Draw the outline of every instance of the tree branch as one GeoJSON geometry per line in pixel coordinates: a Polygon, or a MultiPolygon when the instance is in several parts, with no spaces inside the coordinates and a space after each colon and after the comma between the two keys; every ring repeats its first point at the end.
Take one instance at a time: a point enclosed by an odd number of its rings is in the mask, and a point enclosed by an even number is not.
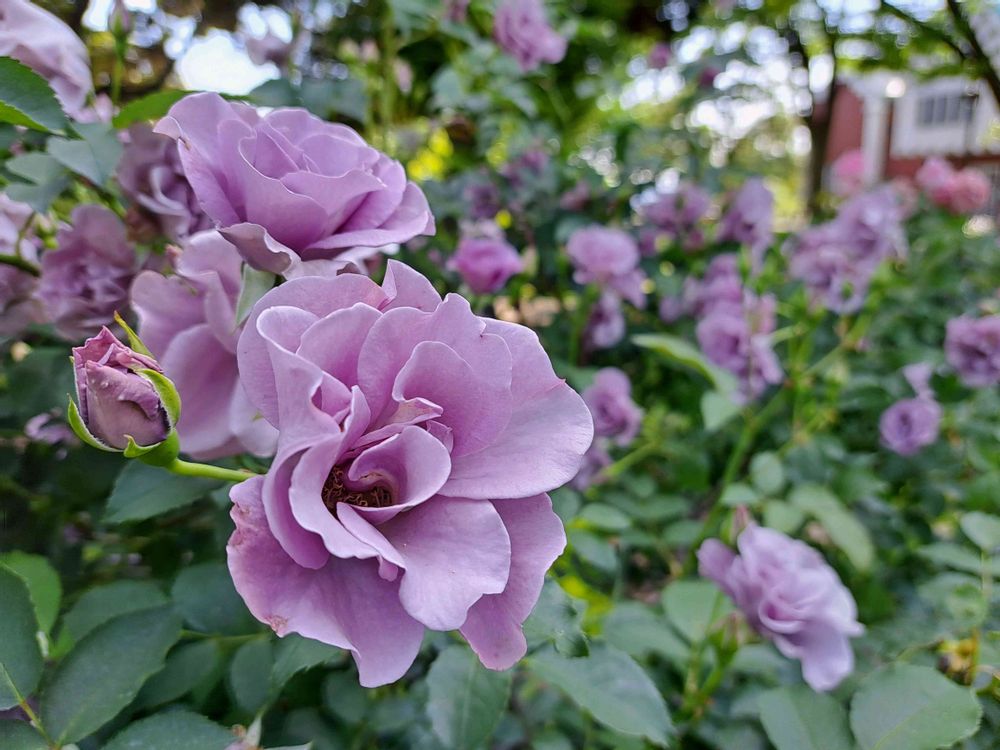
{"type": "Polygon", "coordinates": [[[958,0],[947,0],[947,6],[958,31],[969,44],[973,52],[973,59],[990,88],[998,107],[1000,107],[1000,75],[993,66],[992,61],[982,47],[968,19],[965,15],[958,0]]]}

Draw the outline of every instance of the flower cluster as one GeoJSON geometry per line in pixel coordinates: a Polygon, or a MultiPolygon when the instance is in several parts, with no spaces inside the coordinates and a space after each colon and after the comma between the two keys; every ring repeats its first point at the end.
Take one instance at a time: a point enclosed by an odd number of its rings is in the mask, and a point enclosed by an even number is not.
{"type": "Polygon", "coordinates": [[[705,189],[691,182],[681,182],[673,192],[657,193],[653,200],[642,207],[641,212],[644,218],[660,233],[681,244],[686,251],[695,251],[704,246],[705,236],[700,224],[711,208],[711,197],[705,189]]]}
{"type": "Polygon", "coordinates": [[[970,214],[985,208],[990,198],[991,188],[988,178],[980,171],[972,167],[956,170],[945,160],[938,157],[932,157],[925,162],[917,173],[916,178],[917,186],[924,191],[933,203],[957,214],[970,214]]]}
{"type": "Polygon", "coordinates": [[[503,0],[495,13],[493,36],[502,49],[516,60],[522,71],[528,72],[536,69],[543,63],[558,63],[565,57],[568,41],[552,28],[546,19],[542,0],[503,0]]]}

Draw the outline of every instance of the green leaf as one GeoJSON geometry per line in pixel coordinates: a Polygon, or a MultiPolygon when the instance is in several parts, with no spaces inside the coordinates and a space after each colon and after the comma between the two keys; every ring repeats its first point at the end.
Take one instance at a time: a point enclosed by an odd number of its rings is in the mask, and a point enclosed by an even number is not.
{"type": "Polygon", "coordinates": [[[2,611],[0,618],[0,710],[8,709],[17,705],[23,700],[31,696],[37,685],[42,672],[43,662],[37,638],[38,624],[27,584],[17,573],[0,564],[0,604],[2,611]]]}
{"type": "Polygon", "coordinates": [[[167,602],[167,598],[155,584],[145,581],[130,581],[124,580],[93,588],[83,594],[64,619],[63,628],[73,641],[79,641],[97,627],[112,619],[121,615],[161,606],[167,602]]]}
{"type": "Polygon", "coordinates": [[[761,720],[768,737],[777,750],[853,750],[854,744],[849,728],[846,711],[836,699],[828,695],[814,692],[806,686],[792,686],[768,691],[758,698],[761,720]]]}
{"type": "Polygon", "coordinates": [[[258,626],[235,589],[226,565],[222,563],[204,563],[181,570],[172,588],[171,595],[177,608],[189,625],[200,632],[218,635],[239,635],[257,631],[258,626]]]}
{"type": "Polygon", "coordinates": [[[22,126],[45,132],[62,133],[68,123],[55,94],[45,79],[20,62],[9,57],[0,57],[0,121],[22,126]]]}
{"type": "Polygon", "coordinates": [[[544,643],[552,643],[560,653],[574,653],[582,646],[584,639],[582,631],[583,607],[581,602],[570,597],[556,581],[549,579],[544,584],[538,602],[523,626],[525,636],[530,646],[534,647],[544,643]]]}
{"type": "Polygon", "coordinates": [[[148,680],[143,686],[136,701],[139,706],[146,708],[162,705],[178,699],[195,689],[217,669],[221,660],[221,652],[218,642],[214,640],[204,640],[178,646],[168,655],[164,668],[148,680]]]}
{"type": "Polygon", "coordinates": [[[750,478],[752,483],[761,494],[774,496],[779,493],[785,486],[785,476],[783,466],[780,459],[774,452],[764,452],[754,456],[750,464],[750,478]]]}
{"type": "Polygon", "coordinates": [[[709,432],[713,432],[725,424],[734,417],[740,413],[740,407],[731,396],[715,391],[706,391],[701,398],[701,411],[705,428],[709,432]]]}
{"type": "Polygon", "coordinates": [[[733,375],[710,363],[697,348],[684,339],[668,334],[640,334],[632,337],[632,342],[641,347],[650,349],[662,355],[668,359],[698,372],[708,379],[721,395],[728,396],[737,389],[737,381],[733,375]]]}
{"type": "Polygon", "coordinates": [[[12,551],[0,556],[0,563],[18,574],[26,583],[36,615],[39,628],[46,633],[50,632],[57,618],[62,591],[58,574],[44,557],[19,551],[12,551]]]}
{"type": "Polygon", "coordinates": [[[177,475],[160,468],[134,461],[127,464],[116,481],[107,506],[105,520],[112,523],[143,520],[191,504],[222,484],[219,480],[177,475]]]}
{"type": "Polygon", "coordinates": [[[64,191],[69,183],[69,175],[63,166],[47,153],[31,152],[8,160],[5,165],[6,169],[13,174],[28,181],[26,182],[12,182],[3,189],[12,199],[26,203],[39,212],[46,212],[54,199],[64,191]]]}
{"type": "Polygon", "coordinates": [[[349,725],[357,725],[363,720],[369,709],[368,693],[359,685],[356,675],[350,672],[339,671],[328,674],[323,683],[323,704],[326,710],[343,722],[349,725]]]}
{"type": "Polygon", "coordinates": [[[238,325],[248,317],[253,307],[262,296],[274,286],[277,277],[272,273],[251,268],[249,265],[244,264],[242,271],[242,282],[236,309],[236,321],[238,325]]]}
{"type": "Polygon", "coordinates": [[[236,652],[230,665],[228,683],[234,699],[238,707],[248,714],[253,715],[265,706],[270,696],[271,688],[270,676],[273,664],[273,649],[271,641],[267,637],[250,641],[242,645],[236,652]]]}
{"type": "Polygon", "coordinates": [[[603,622],[603,637],[613,646],[619,648],[635,658],[644,658],[653,653],[661,655],[676,664],[684,664],[689,657],[689,648],[671,628],[665,627],[666,617],[662,614],[639,602],[625,601],[616,604],[603,622]]]}
{"type": "Polygon", "coordinates": [[[980,575],[985,571],[994,576],[1000,575],[1000,559],[994,557],[983,560],[981,555],[958,545],[943,542],[927,545],[917,550],[918,555],[936,564],[953,569],[980,575]]]}
{"type": "Polygon", "coordinates": [[[340,661],[344,656],[344,651],[336,647],[295,634],[290,634],[279,641],[276,648],[272,676],[273,683],[279,692],[290,678],[301,671],[333,661],[340,661]]]}
{"type": "Polygon", "coordinates": [[[788,500],[795,506],[818,521],[825,529],[833,542],[847,557],[856,569],[863,571],[870,569],[875,557],[875,548],[868,531],[864,525],[856,519],[837,497],[824,487],[814,484],[803,484],[793,488],[788,500]]]}
{"type": "Polygon", "coordinates": [[[666,746],[672,725],[664,700],[655,685],[637,663],[625,653],[608,646],[592,647],[589,657],[565,658],[550,650],[540,652],[530,658],[529,667],[538,678],[556,686],[581,708],[589,713],[599,722],[624,735],[645,737],[658,746],[666,746]]]}
{"type": "Polygon", "coordinates": [[[743,505],[751,506],[756,504],[760,498],[756,491],[748,485],[736,482],[727,486],[719,498],[719,502],[726,507],[735,507],[743,505]]]}
{"type": "Polygon", "coordinates": [[[156,120],[164,116],[174,104],[192,92],[184,90],[161,90],[127,103],[112,120],[113,126],[117,129],[123,129],[136,122],[156,120]]]}
{"type": "Polygon", "coordinates": [[[453,645],[441,652],[432,665],[427,676],[428,697],[427,711],[434,732],[448,749],[465,750],[484,746],[495,730],[505,709],[512,685],[512,672],[495,672],[484,668],[470,649],[461,645],[453,645]]]}
{"type": "Polygon", "coordinates": [[[123,150],[115,130],[103,123],[77,123],[74,128],[80,136],[78,140],[56,137],[50,138],[46,148],[50,155],[73,172],[82,176],[98,186],[104,185],[114,173],[123,150]]]}
{"type": "Polygon", "coordinates": [[[181,622],[168,606],[123,615],[101,625],[80,642],[60,664],[42,696],[41,719],[49,734],[61,744],[72,743],[88,736],[112,719],[135,698],[146,679],[161,669],[168,650],[180,638],[181,622]]]}
{"type": "Polygon", "coordinates": [[[1000,517],[976,511],[964,514],[960,521],[961,528],[967,537],[985,552],[990,553],[1000,548],[1000,517]]]}
{"type": "Polygon", "coordinates": [[[850,724],[862,750],[933,750],[950,746],[976,732],[982,715],[982,707],[971,690],[957,685],[932,668],[895,663],[874,673],[864,681],[852,699],[850,714],[850,724]]]}
{"type": "Polygon", "coordinates": [[[616,532],[624,531],[631,526],[631,520],[621,511],[611,506],[600,503],[590,503],[583,508],[578,517],[589,525],[602,530],[616,532]]]}
{"type": "Polygon", "coordinates": [[[27,723],[22,721],[7,720],[9,721],[0,721],[0,747],[4,750],[49,750],[49,745],[42,736],[27,723]]]}
{"type": "Polygon", "coordinates": [[[615,551],[608,540],[602,537],[581,529],[571,528],[568,532],[568,538],[571,549],[585,562],[603,571],[610,573],[614,572],[618,566],[618,560],[615,551]]]}
{"type": "Polygon", "coordinates": [[[667,618],[676,629],[692,644],[702,641],[707,635],[713,624],[732,610],[732,605],[715,585],[706,581],[681,581],[673,581],[664,590],[662,599],[667,618]]]}
{"type": "Polygon", "coordinates": [[[228,730],[195,713],[185,710],[175,710],[158,714],[141,720],[132,724],[117,734],[104,746],[103,750],[224,750],[230,745],[236,742],[235,736],[228,730]]]}
{"type": "Polygon", "coordinates": [[[763,515],[764,525],[790,535],[799,529],[805,518],[804,512],[799,508],[781,500],[771,500],[764,504],[763,515]]]}

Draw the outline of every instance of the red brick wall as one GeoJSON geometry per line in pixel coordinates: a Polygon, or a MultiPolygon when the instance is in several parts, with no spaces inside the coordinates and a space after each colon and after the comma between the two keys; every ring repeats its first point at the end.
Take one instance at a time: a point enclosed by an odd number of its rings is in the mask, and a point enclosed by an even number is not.
{"type": "Polygon", "coordinates": [[[832,114],[829,141],[824,163],[831,164],[843,153],[861,148],[862,140],[863,101],[851,91],[849,87],[843,84],[838,84],[832,114]]]}

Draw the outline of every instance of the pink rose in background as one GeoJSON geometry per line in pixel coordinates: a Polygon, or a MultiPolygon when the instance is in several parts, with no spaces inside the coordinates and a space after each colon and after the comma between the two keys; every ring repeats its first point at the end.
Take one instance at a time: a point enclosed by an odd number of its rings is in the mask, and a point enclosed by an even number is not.
{"type": "Polygon", "coordinates": [[[251,401],[279,431],[278,455],[265,477],[256,477],[233,488],[235,531],[228,546],[229,566],[236,586],[253,614],[282,635],[293,632],[353,651],[363,686],[381,685],[401,678],[416,656],[425,630],[460,630],[487,668],[507,669],[526,652],[521,626],[538,597],[546,571],[566,544],[563,530],[546,493],[574,477],[593,436],[591,417],[581,398],[555,374],[535,334],[525,327],[475,316],[464,299],[452,294],[442,300],[426,278],[391,260],[382,286],[359,274],[296,278],[267,293],[255,307],[238,344],[240,373],[251,401]]]}
{"type": "Polygon", "coordinates": [[[141,272],[132,284],[131,301],[139,319],[139,334],[177,389],[184,404],[176,427],[182,451],[202,460],[248,452],[261,456],[273,455],[278,434],[250,402],[239,379],[236,355],[236,347],[241,327],[236,319],[236,307],[241,287],[241,259],[235,248],[214,230],[197,234],[188,239],[183,250],[172,253],[173,275],[168,276],[152,271],[141,272]]]}
{"type": "Polygon", "coordinates": [[[14,58],[31,68],[48,81],[66,112],[74,117],[81,114],[93,89],[88,51],[84,43],[73,30],[56,16],[26,0],[0,0],[0,55],[14,58]]]}
{"type": "Polygon", "coordinates": [[[925,192],[933,203],[956,214],[971,214],[986,207],[991,196],[992,188],[989,180],[980,170],[969,167],[957,171],[946,160],[933,156],[922,165],[915,178],[918,186],[925,192]]]}
{"type": "Polygon", "coordinates": [[[301,109],[277,109],[262,117],[248,105],[228,102],[216,94],[204,93],[186,97],[174,105],[154,130],[178,141],[181,164],[204,211],[215,221],[223,234],[255,268],[288,275],[304,273],[303,262],[319,261],[326,272],[345,266],[347,252],[355,247],[376,248],[434,232],[434,220],[421,189],[407,180],[402,165],[368,145],[355,131],[343,125],[327,123],[301,109]]]}
{"type": "Polygon", "coordinates": [[[111,323],[115,312],[124,311],[128,300],[128,288],[137,269],[137,257],[126,237],[125,227],[113,212],[98,205],[80,205],[71,214],[71,225],[60,228],[57,237],[57,249],[44,252],[41,259],[41,273],[37,293],[58,333],[68,340],[78,340],[97,333],[105,325],[111,323]]]}
{"type": "Polygon", "coordinates": [[[642,425],[643,411],[631,398],[631,381],[621,369],[610,367],[599,370],[595,375],[592,385],[583,391],[581,395],[593,415],[595,435],[614,439],[619,446],[627,446],[635,439],[642,425]]]}
{"type": "Polygon", "coordinates": [[[645,293],[642,288],[646,276],[639,267],[639,249],[634,239],[622,230],[593,225],[575,231],[568,240],[567,251],[575,270],[574,279],[579,284],[593,283],[606,289],[611,290],[637,307],[645,305],[645,293]]]}
{"type": "Polygon", "coordinates": [[[751,522],[737,538],[738,555],[718,540],[709,539],[698,549],[699,573],[716,583],[734,602],[755,630],[774,644],[783,655],[801,661],[804,680],[814,691],[827,691],[833,689],[854,670],[854,656],[848,639],[862,635],[864,628],[857,620],[857,609],[853,597],[834,571],[816,550],[775,530],[760,527],[751,522]]]}
{"type": "Polygon", "coordinates": [[[543,62],[555,64],[561,61],[566,54],[567,40],[555,31],[547,21],[542,0],[503,0],[495,13],[493,34],[494,38],[501,48],[516,60],[524,72],[535,71],[543,62]]]}
{"type": "Polygon", "coordinates": [[[866,186],[865,170],[866,164],[864,154],[860,149],[844,152],[831,164],[831,190],[837,195],[843,197],[850,197],[862,191],[866,186]]]}
{"type": "Polygon", "coordinates": [[[500,291],[511,277],[523,271],[523,262],[515,248],[501,238],[493,237],[466,237],[460,241],[455,255],[449,260],[448,267],[459,272],[463,280],[475,294],[492,294],[500,291]]]}
{"type": "Polygon", "coordinates": [[[929,157],[921,166],[915,176],[916,185],[926,193],[930,194],[937,188],[949,181],[954,173],[954,169],[948,161],[939,157],[929,157]]]}
{"type": "Polygon", "coordinates": [[[647,58],[648,67],[654,70],[662,70],[668,66],[672,58],[672,53],[670,45],[660,42],[656,42],[650,51],[647,58]]]}
{"type": "Polygon", "coordinates": [[[129,128],[128,137],[117,171],[117,179],[126,197],[154,220],[161,234],[177,242],[195,232],[211,228],[212,221],[201,210],[190,184],[184,174],[176,144],[167,137],[155,134],[147,124],[136,124],[129,128]]]}

